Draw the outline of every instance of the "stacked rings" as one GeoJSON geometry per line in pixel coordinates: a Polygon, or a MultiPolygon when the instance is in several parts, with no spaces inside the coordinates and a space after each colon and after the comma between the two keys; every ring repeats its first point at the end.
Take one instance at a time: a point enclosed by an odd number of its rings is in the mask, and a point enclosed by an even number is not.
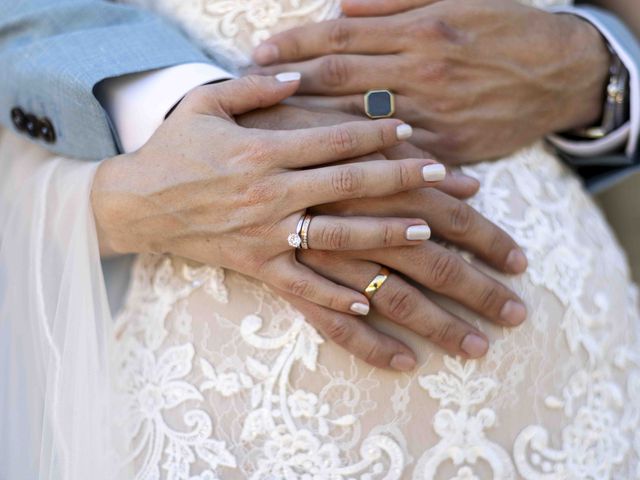
{"type": "Polygon", "coordinates": [[[302,222],[300,234],[301,242],[301,249],[309,249],[308,240],[309,227],[312,219],[312,217],[310,214],[306,214],[303,218],[303,222],[302,222]]]}
{"type": "Polygon", "coordinates": [[[288,244],[293,248],[297,249],[301,247],[302,243],[301,233],[304,221],[306,217],[306,214],[300,217],[300,219],[297,224],[295,232],[288,235],[287,240],[288,244]]]}

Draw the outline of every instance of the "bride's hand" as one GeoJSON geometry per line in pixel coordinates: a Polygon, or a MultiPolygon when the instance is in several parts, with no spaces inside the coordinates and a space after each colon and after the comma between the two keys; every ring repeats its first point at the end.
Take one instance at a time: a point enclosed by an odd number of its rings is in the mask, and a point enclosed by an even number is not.
{"type": "MultiPolygon", "coordinates": [[[[237,125],[232,116],[276,104],[294,93],[300,83],[296,78],[253,77],[197,88],[185,98],[144,147],[134,153],[107,160],[99,167],[93,186],[92,201],[102,249],[120,253],[167,252],[204,263],[222,266],[249,275],[275,287],[337,311],[364,314],[368,311],[368,300],[363,294],[329,281],[296,261],[295,251],[288,243],[288,235],[295,230],[305,209],[320,204],[356,198],[384,196],[433,184],[442,178],[444,167],[426,159],[383,160],[337,165],[326,165],[393,146],[410,135],[410,127],[397,120],[352,122],[335,126],[286,131],[270,131],[243,128],[237,125]]],[[[419,244],[425,239],[426,224],[423,219],[400,218],[344,218],[319,215],[314,218],[308,243],[319,250],[348,250],[419,244]]]]}
{"type": "Polygon", "coordinates": [[[343,8],[348,15],[378,15],[365,18],[345,18],[301,27],[276,35],[257,48],[254,57],[259,64],[272,66],[256,70],[264,75],[291,68],[303,73],[303,80],[296,103],[308,107],[319,106],[347,111],[364,110],[363,94],[372,89],[389,89],[395,93],[396,115],[416,127],[412,142],[448,162],[468,162],[504,156],[548,134],[594,123],[599,119],[609,66],[609,54],[601,35],[592,25],[572,15],[560,15],[525,6],[511,0],[343,0],[343,8]],[[420,5],[427,5],[405,12],[401,11],[420,5]]]}

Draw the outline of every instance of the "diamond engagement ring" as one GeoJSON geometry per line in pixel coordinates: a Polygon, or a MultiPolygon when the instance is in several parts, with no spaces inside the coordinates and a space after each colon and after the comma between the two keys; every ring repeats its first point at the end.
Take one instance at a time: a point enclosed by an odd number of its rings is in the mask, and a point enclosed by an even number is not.
{"type": "Polygon", "coordinates": [[[295,233],[290,233],[288,236],[287,241],[290,246],[295,249],[301,248],[303,242],[300,234],[302,229],[303,223],[306,217],[306,214],[303,214],[297,224],[296,228],[295,233]]]}

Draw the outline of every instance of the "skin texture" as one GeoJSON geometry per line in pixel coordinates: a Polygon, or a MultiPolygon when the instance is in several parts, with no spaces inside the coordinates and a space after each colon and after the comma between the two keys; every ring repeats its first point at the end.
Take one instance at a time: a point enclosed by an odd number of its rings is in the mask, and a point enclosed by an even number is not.
{"type": "MultiPolygon", "coordinates": [[[[482,356],[488,348],[487,338],[472,326],[451,314],[429,300],[417,289],[406,281],[407,277],[429,289],[440,293],[479,313],[489,320],[504,326],[515,326],[524,320],[526,312],[517,296],[496,281],[473,268],[456,253],[446,250],[431,241],[414,247],[330,253],[315,251],[299,251],[298,260],[338,283],[362,292],[383,264],[395,271],[372,300],[372,306],[387,319],[412,330],[450,353],[468,358],[482,356]],[[464,342],[468,335],[477,335],[476,350],[471,352],[463,350],[469,344],[464,342]],[[503,315],[505,306],[510,301],[519,306],[503,315]]],[[[406,216],[424,219],[430,226],[434,235],[473,253],[497,270],[506,273],[520,273],[526,269],[526,258],[509,236],[459,199],[474,194],[478,186],[475,181],[464,176],[450,175],[434,188],[423,188],[378,199],[359,199],[328,204],[314,208],[313,212],[342,216],[406,216]]],[[[415,354],[404,344],[352,316],[340,314],[281,292],[290,301],[325,335],[357,356],[378,367],[406,370],[415,365],[415,354]]],[[[313,112],[289,106],[279,106],[244,115],[238,119],[239,123],[252,128],[279,129],[343,123],[358,117],[334,112],[313,112]]],[[[420,150],[404,142],[366,159],[376,159],[383,155],[390,159],[421,155],[420,150]]]]}
{"type": "MultiPolygon", "coordinates": [[[[219,225],[214,213],[249,207],[243,199],[225,192],[210,170],[214,167],[232,168],[234,163],[243,164],[238,152],[245,152],[252,135],[269,130],[268,136],[299,133],[304,128],[352,125],[356,117],[337,112],[315,111],[280,105],[251,111],[236,117],[239,127],[231,121],[231,114],[248,108],[236,109],[218,102],[249,92],[227,91],[218,87],[204,87],[186,98],[148,144],[137,154],[118,157],[101,165],[95,180],[92,198],[103,249],[121,252],[169,252],[202,262],[226,266],[262,279],[293,302],[320,331],[358,356],[379,367],[407,370],[413,367],[416,358],[407,346],[359,321],[351,314],[337,312],[335,303],[328,307],[318,305],[305,290],[318,282],[290,288],[234,262],[256,256],[252,230],[260,239],[259,254],[264,255],[266,238],[276,238],[272,233],[276,228],[252,226],[239,237],[231,235],[229,241],[214,228],[232,231],[238,225],[219,225]],[[199,150],[203,135],[218,146],[215,153],[199,150]],[[238,138],[230,146],[220,138],[238,138]],[[230,252],[237,254],[231,260],[224,255],[230,252]],[[230,241],[234,248],[225,248],[230,241]]],[[[508,300],[519,301],[508,289],[470,267],[456,254],[450,253],[431,242],[413,242],[414,246],[430,245],[426,250],[383,248],[362,251],[362,256],[351,250],[334,257],[324,257],[320,250],[299,252],[298,260],[287,250],[280,256],[288,256],[271,271],[285,270],[292,264],[299,270],[293,275],[298,283],[304,264],[327,282],[334,282],[350,293],[361,292],[384,262],[397,270],[374,298],[374,306],[386,317],[415,331],[453,353],[465,356],[480,356],[486,352],[486,338],[474,328],[431,303],[423,294],[400,276],[405,275],[486,315],[491,320],[508,326],[524,320],[524,315],[506,321],[498,312],[508,300]],[[476,334],[482,344],[471,355],[461,349],[468,334],[476,334]],[[454,284],[477,293],[460,298],[454,284]],[[427,270],[438,274],[427,277],[422,272],[427,270]]],[[[353,198],[322,205],[313,209],[314,214],[342,217],[411,218],[413,223],[433,222],[433,233],[471,251],[504,273],[518,273],[526,269],[526,260],[511,238],[458,199],[473,195],[478,190],[478,182],[461,174],[448,174],[444,181],[425,188],[413,188],[404,196],[395,193],[376,199],[353,198]]],[[[347,155],[334,165],[412,158],[425,159],[429,155],[410,144],[390,141],[376,152],[354,159],[347,155]]],[[[226,184],[251,173],[228,171],[223,179],[226,184]]],[[[274,220],[263,211],[281,211],[283,206],[256,212],[256,217],[274,220]]],[[[266,93],[259,106],[268,105],[273,98],[266,93]]],[[[318,230],[318,217],[314,217],[310,233],[318,230]]],[[[286,90],[275,96],[284,97],[288,87],[275,86],[286,90]]],[[[311,144],[307,138],[304,143],[307,153],[311,144]]],[[[269,198],[251,203],[259,205],[269,198]]],[[[236,221],[245,218],[239,212],[236,221]]],[[[388,122],[372,122],[383,126],[388,122]]]]}
{"type": "Polygon", "coordinates": [[[609,63],[609,54],[597,30],[589,24],[573,16],[552,14],[507,0],[344,0],[342,9],[351,17],[307,26],[276,35],[260,46],[253,54],[256,62],[265,66],[255,71],[266,75],[288,69],[302,72],[303,80],[298,97],[290,100],[299,106],[332,108],[363,115],[363,93],[371,89],[388,88],[396,94],[396,116],[415,126],[412,142],[443,160],[453,163],[466,163],[504,156],[550,133],[595,123],[599,119],[609,63]]]}
{"type": "MultiPolygon", "coordinates": [[[[331,163],[364,155],[399,144],[396,129],[402,122],[395,120],[380,122],[361,121],[326,127],[286,131],[270,131],[243,128],[235,123],[233,115],[273,105],[294,93],[299,82],[280,83],[274,77],[247,77],[240,80],[200,87],[189,94],[143,148],[132,154],[113,158],[100,165],[94,182],[92,200],[102,248],[119,253],[167,252],[205,263],[222,266],[267,282],[277,288],[340,312],[350,312],[354,303],[369,305],[364,295],[331,281],[299,263],[287,240],[307,207],[355,198],[384,196],[431,185],[422,178],[422,168],[435,162],[423,158],[373,161],[336,165],[331,163]]],[[[383,218],[318,216],[309,237],[309,245],[318,249],[341,250],[366,249],[423,243],[405,239],[408,226],[426,225],[420,218],[383,218]]]]}

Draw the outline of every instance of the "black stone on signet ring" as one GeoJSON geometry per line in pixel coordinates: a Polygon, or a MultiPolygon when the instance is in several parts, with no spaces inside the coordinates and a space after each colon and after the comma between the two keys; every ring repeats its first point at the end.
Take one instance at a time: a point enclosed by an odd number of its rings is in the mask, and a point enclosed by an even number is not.
{"type": "Polygon", "coordinates": [[[365,94],[364,102],[365,106],[365,111],[368,117],[375,119],[378,118],[387,118],[392,116],[395,110],[393,93],[388,90],[371,90],[365,94]]]}

